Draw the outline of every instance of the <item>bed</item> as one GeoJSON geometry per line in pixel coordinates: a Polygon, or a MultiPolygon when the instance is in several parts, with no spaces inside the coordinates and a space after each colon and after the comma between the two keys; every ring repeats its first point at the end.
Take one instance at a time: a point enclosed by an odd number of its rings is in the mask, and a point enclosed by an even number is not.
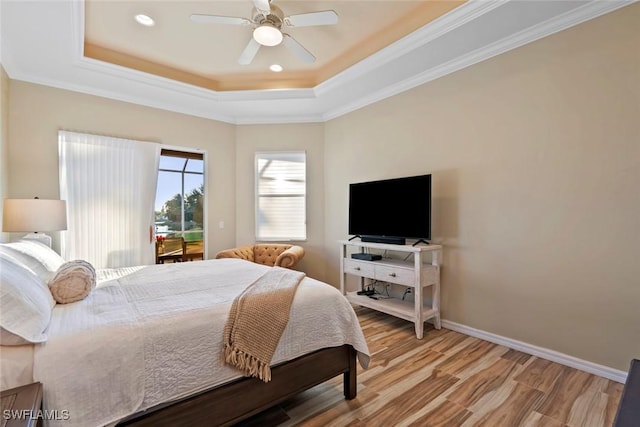
{"type": "MultiPolygon", "coordinates": [[[[45,410],[68,410],[68,420],[49,420],[50,426],[153,425],[192,425],[204,417],[214,425],[231,425],[308,388],[339,375],[344,376],[344,395],[349,400],[356,396],[356,361],[366,368],[369,358],[368,349],[354,311],[338,290],[325,283],[306,277],[302,280],[294,297],[289,320],[272,360],[272,380],[267,382],[245,377],[238,371],[224,363],[221,356],[223,330],[233,298],[271,268],[239,259],[221,259],[196,262],[133,267],[98,271],[98,284],[85,299],[68,304],[54,304],[40,342],[23,345],[1,346],[3,389],[35,381],[43,383],[45,410]]],[[[43,282],[60,261],[47,263],[42,259],[30,266],[23,258],[22,264],[43,282]],[[43,265],[45,271],[35,271],[43,265]]],[[[18,262],[3,243],[0,247],[0,262],[18,262]]],[[[3,289],[8,277],[2,269],[3,289]]]]}

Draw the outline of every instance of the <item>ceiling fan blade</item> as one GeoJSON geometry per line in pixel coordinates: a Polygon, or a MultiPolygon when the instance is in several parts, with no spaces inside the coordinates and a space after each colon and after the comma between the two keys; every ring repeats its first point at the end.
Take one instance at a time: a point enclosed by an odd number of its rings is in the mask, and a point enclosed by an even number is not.
{"type": "Polygon", "coordinates": [[[237,62],[242,65],[246,65],[250,64],[256,55],[261,45],[252,37],[247,45],[241,54],[237,62]]]}
{"type": "Polygon", "coordinates": [[[308,63],[313,63],[316,59],[314,55],[312,54],[305,48],[288,34],[283,34],[283,44],[290,50],[302,61],[308,63]]]}
{"type": "Polygon", "coordinates": [[[233,17],[213,15],[197,14],[192,14],[190,17],[193,22],[204,23],[220,24],[241,25],[249,25],[252,23],[249,19],[238,17],[233,17]]]}
{"type": "Polygon", "coordinates": [[[309,26],[332,25],[337,24],[338,20],[338,16],[336,12],[332,10],[328,10],[326,11],[322,11],[300,14],[292,15],[285,18],[285,23],[290,26],[299,27],[309,26]]]}
{"type": "Polygon", "coordinates": [[[270,0],[253,0],[254,5],[256,9],[268,15],[271,11],[270,4],[270,0]]]}

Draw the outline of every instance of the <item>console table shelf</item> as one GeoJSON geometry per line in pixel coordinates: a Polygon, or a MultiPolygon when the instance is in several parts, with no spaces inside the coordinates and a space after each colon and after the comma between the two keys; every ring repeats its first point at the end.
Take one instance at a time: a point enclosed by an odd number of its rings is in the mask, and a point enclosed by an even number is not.
{"type": "Polygon", "coordinates": [[[426,245],[418,246],[363,242],[343,240],[339,242],[341,246],[341,279],[340,284],[343,295],[353,304],[369,308],[413,322],[415,326],[416,335],[419,340],[423,337],[424,321],[432,319],[435,327],[440,330],[440,262],[442,245],[426,245]],[[355,291],[345,289],[347,275],[353,275],[359,277],[362,288],[366,279],[374,280],[380,282],[400,285],[412,289],[414,302],[397,298],[386,298],[378,295],[378,300],[365,295],[360,295],[355,291]],[[397,253],[405,259],[388,258],[372,261],[351,258],[354,249],[359,252],[374,250],[397,253]],[[425,305],[423,301],[423,291],[427,286],[431,291],[431,306],[425,305]],[[423,253],[431,253],[431,262],[423,262],[422,257],[423,253]]]}

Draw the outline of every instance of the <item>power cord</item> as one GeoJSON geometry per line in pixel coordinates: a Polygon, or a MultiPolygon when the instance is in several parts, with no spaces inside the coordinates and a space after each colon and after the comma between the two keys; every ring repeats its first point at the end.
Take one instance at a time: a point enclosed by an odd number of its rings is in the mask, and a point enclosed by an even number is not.
{"type": "Polygon", "coordinates": [[[381,282],[377,280],[375,280],[372,284],[374,287],[375,293],[380,294],[378,295],[386,295],[386,297],[390,297],[389,290],[389,283],[383,282],[381,282]],[[375,287],[377,285],[384,285],[384,294],[383,293],[378,291],[375,287]]]}

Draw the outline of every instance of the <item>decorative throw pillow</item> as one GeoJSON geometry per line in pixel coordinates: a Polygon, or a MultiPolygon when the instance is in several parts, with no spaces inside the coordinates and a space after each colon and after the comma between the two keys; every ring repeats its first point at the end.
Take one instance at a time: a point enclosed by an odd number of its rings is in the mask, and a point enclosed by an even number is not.
{"type": "Polygon", "coordinates": [[[14,258],[0,251],[0,329],[0,345],[14,345],[25,344],[17,338],[21,338],[28,343],[46,342],[47,337],[44,332],[49,324],[51,313],[55,303],[46,285],[34,272],[14,258]]]}
{"type": "Polygon", "coordinates": [[[96,273],[94,268],[89,262],[82,260],[75,260],[64,263],[60,266],[48,285],[52,295],[56,302],[64,304],[82,300],[96,287],[96,273]]]}
{"type": "Polygon", "coordinates": [[[17,260],[30,269],[46,283],[53,275],[60,266],[64,263],[64,259],[52,249],[43,243],[33,240],[24,239],[16,242],[0,244],[0,252],[4,253],[17,260]]]}

